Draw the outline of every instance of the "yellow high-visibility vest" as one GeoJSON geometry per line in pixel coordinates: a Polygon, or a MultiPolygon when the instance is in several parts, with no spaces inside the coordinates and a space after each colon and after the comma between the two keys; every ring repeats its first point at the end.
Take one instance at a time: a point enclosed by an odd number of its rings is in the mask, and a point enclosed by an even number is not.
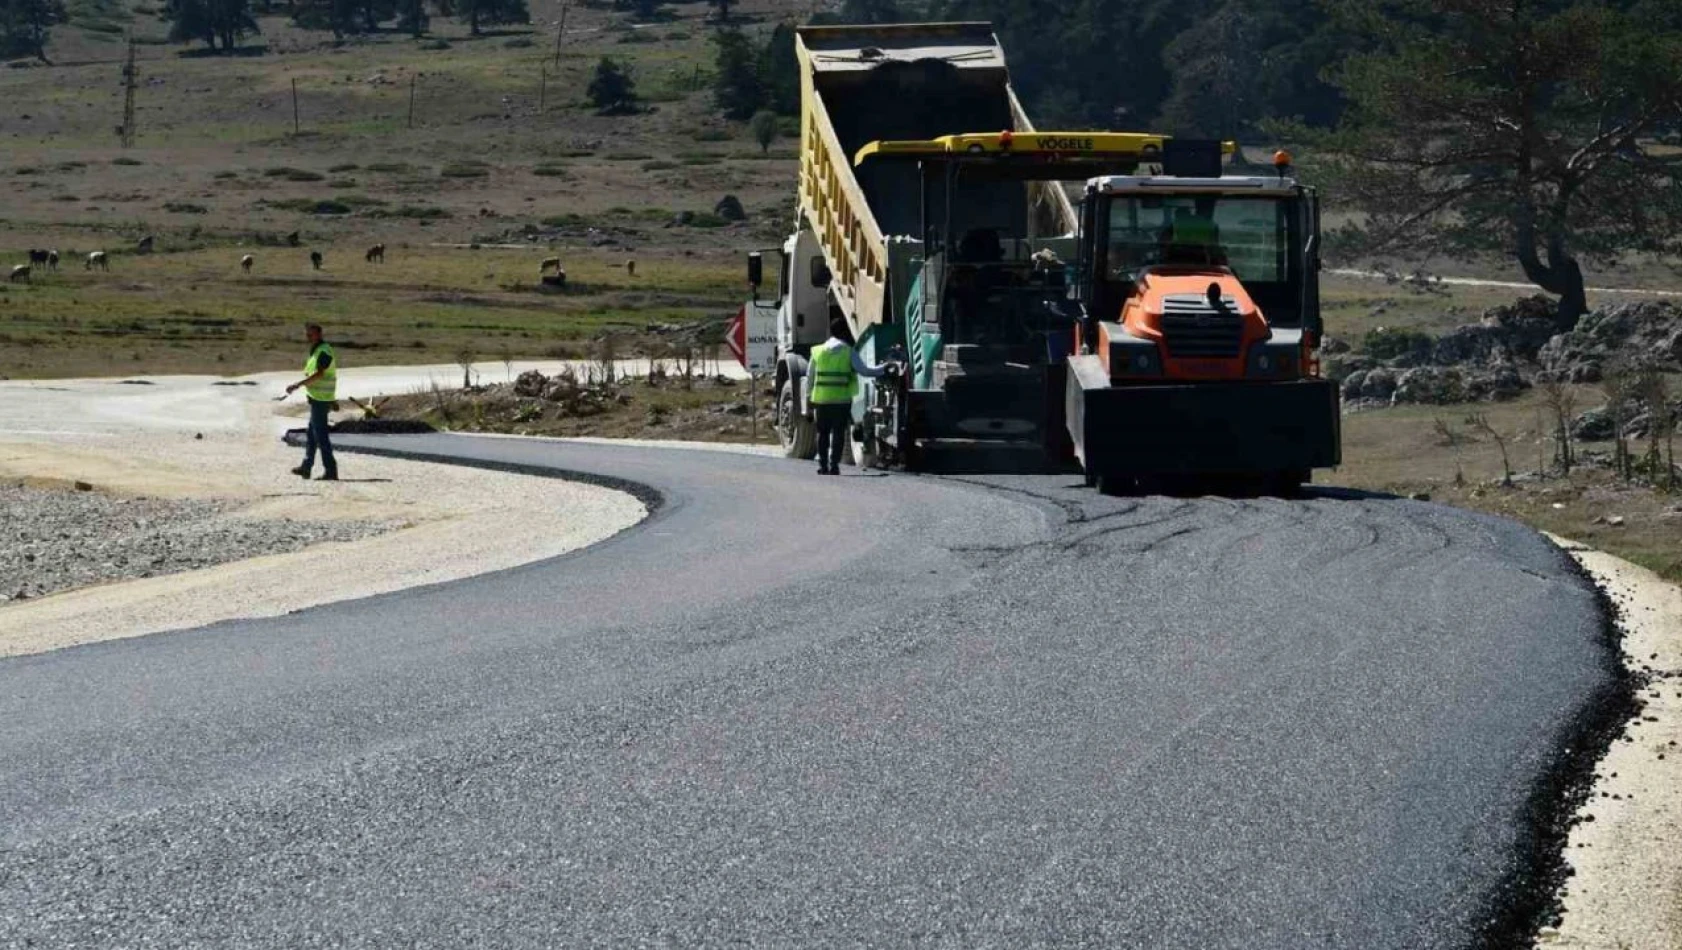
{"type": "Polygon", "coordinates": [[[320,378],[309,383],[305,388],[309,400],[320,402],[330,402],[336,400],[336,379],[338,364],[335,352],[329,344],[324,341],[313,348],[306,361],[304,371],[306,378],[316,374],[319,355],[325,353],[329,357],[329,361],[320,378]]]}
{"type": "Polygon", "coordinates": [[[830,347],[826,345],[812,350],[810,362],[812,381],[810,400],[814,405],[828,405],[851,403],[857,390],[857,377],[852,365],[852,349],[846,346],[830,347]]]}
{"type": "Polygon", "coordinates": [[[1175,243],[1188,246],[1212,248],[1217,242],[1217,228],[1214,222],[1208,218],[1196,215],[1176,218],[1173,223],[1173,239],[1175,243]]]}

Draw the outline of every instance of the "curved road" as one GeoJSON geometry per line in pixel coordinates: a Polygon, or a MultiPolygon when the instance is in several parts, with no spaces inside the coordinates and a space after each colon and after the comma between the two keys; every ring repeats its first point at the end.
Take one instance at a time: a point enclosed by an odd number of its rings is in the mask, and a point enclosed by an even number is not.
{"type": "Polygon", "coordinates": [[[587,551],[490,576],[266,619],[0,661],[0,946],[477,946],[1446,947],[1473,945],[1514,887],[1525,857],[1529,797],[1557,768],[1564,733],[1613,681],[1594,594],[1551,544],[1513,523],[1425,504],[1333,494],[1296,501],[1098,497],[1067,477],[810,476],[804,464],[737,455],[440,436],[348,440],[369,447],[584,472],[650,485],[666,499],[649,521],[587,551]]]}

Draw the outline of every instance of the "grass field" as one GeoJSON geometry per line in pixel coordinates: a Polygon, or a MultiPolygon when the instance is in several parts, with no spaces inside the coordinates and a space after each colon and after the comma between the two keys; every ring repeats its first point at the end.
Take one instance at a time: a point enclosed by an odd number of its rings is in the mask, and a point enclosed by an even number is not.
{"type": "MultiPolygon", "coordinates": [[[[562,45],[554,46],[560,0],[533,0],[533,24],[475,36],[439,17],[425,42],[389,32],[335,43],[329,34],[296,30],[282,17],[262,17],[261,55],[210,57],[167,43],[154,6],[123,0],[77,0],[48,53],[56,65],[0,70],[0,97],[23,106],[0,127],[0,179],[9,197],[0,211],[0,262],[24,263],[28,248],[57,248],[64,260],[60,272],[0,288],[0,376],[123,375],[168,372],[234,373],[293,365],[301,323],[318,320],[357,363],[438,362],[464,350],[529,357],[581,355],[604,332],[656,344],[655,328],[723,317],[741,302],[744,251],[777,242],[792,218],[794,159],[786,140],[763,154],[742,123],[724,122],[710,106],[712,8],[704,2],[674,4],[669,19],[647,25],[610,10],[570,4],[562,45]],[[646,108],[635,116],[599,117],[583,102],[588,73],[603,54],[630,65],[646,108]],[[140,42],[136,147],[121,149],[112,129],[121,121],[121,33],[129,28],[140,42]],[[539,291],[537,261],[560,255],[570,280],[565,294],[539,291]],[[724,227],[709,214],[727,193],[741,200],[750,219],[724,227]],[[109,274],[83,270],[81,256],[98,248],[112,255],[109,274]],[[377,240],[389,246],[386,266],[364,265],[361,251],[377,240]],[[143,235],[155,235],[158,254],[127,254],[143,235]],[[699,226],[670,226],[678,212],[697,213],[699,226]],[[308,251],[325,252],[325,270],[310,270],[308,251]],[[298,134],[293,134],[292,84],[298,88],[298,134]],[[251,275],[237,266],[245,252],[257,257],[251,275]],[[284,245],[298,231],[302,247],[284,245]]],[[[734,6],[745,29],[763,31],[794,8],[782,0],[750,0],[734,6]]]]}
{"type": "MultiPolygon", "coordinates": [[[[602,6],[567,5],[565,33],[556,47],[562,0],[532,0],[533,23],[470,37],[460,24],[438,17],[424,42],[392,32],[334,41],[328,33],[299,31],[280,16],[264,17],[250,56],[209,56],[167,42],[156,5],[133,0],[77,0],[49,51],[56,66],[0,69],[0,97],[28,105],[0,128],[0,181],[10,187],[0,215],[0,262],[21,263],[29,247],[54,247],[65,253],[64,270],[0,292],[0,375],[19,377],[160,372],[239,372],[291,364],[297,323],[318,319],[363,362],[438,361],[467,346],[521,356],[572,355],[602,331],[637,334],[648,326],[722,316],[738,303],[742,253],[776,243],[792,222],[796,143],[784,138],[763,155],[743,123],[723,121],[711,103],[713,7],[704,2],[675,3],[654,23],[602,6]],[[583,101],[589,71],[604,54],[629,64],[646,107],[635,116],[598,116],[583,101]],[[113,129],[121,121],[123,30],[141,43],[136,147],[122,150],[113,129]],[[742,201],[749,220],[723,227],[670,226],[678,212],[708,213],[726,193],[742,201]],[[560,255],[575,288],[564,296],[537,293],[535,261],[560,255]],[[77,257],[94,248],[112,253],[111,274],[83,272],[77,257]],[[363,266],[360,251],[377,240],[393,249],[385,268],[363,266]],[[143,235],[156,235],[160,253],[147,257],[124,254],[143,235]],[[327,253],[324,272],[307,269],[310,248],[327,253]],[[247,251],[258,257],[251,276],[236,265],[247,251]],[[280,246],[291,231],[301,234],[302,249],[280,246]],[[634,256],[640,268],[633,280],[621,265],[634,256]]],[[[1373,326],[1446,328],[1516,296],[1505,289],[1457,288],[1444,292],[1333,277],[1324,292],[1329,332],[1355,342],[1373,326]]],[[[757,40],[778,21],[812,12],[794,0],[747,0],[731,6],[739,25],[757,40]]],[[[1634,277],[1660,281],[1664,269],[1650,266],[1634,277]]]]}
{"type": "Polygon", "coordinates": [[[75,264],[25,285],[0,288],[0,374],[16,378],[174,373],[234,374],[294,366],[304,322],[321,322],[351,364],[447,363],[469,349],[481,358],[588,355],[591,341],[607,332],[624,338],[625,353],[655,342],[671,326],[724,317],[739,305],[739,259],[714,253],[639,260],[635,276],[626,273],[624,254],[576,250],[567,254],[568,288],[559,294],[539,287],[540,250],[388,248],[385,265],[365,263],[359,247],[328,246],[323,271],[312,271],[305,249],[274,247],[249,249],[257,261],[250,275],[240,272],[238,246],[113,259],[110,273],[90,272],[75,264]]]}

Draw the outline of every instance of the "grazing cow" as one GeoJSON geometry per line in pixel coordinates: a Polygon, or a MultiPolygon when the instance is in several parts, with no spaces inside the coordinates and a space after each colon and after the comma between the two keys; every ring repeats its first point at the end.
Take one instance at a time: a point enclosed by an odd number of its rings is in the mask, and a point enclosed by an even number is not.
{"type": "Polygon", "coordinates": [[[38,249],[32,248],[28,250],[29,265],[47,265],[50,252],[46,249],[38,249]]]}
{"type": "Polygon", "coordinates": [[[540,277],[552,268],[558,273],[561,271],[561,260],[558,256],[543,259],[540,263],[540,277]]]}
{"type": "Polygon", "coordinates": [[[385,245],[382,243],[376,243],[369,248],[365,254],[365,261],[369,263],[378,262],[384,264],[385,245]]]}
{"type": "Polygon", "coordinates": [[[300,232],[295,231],[290,233],[286,236],[286,240],[289,246],[296,247],[300,246],[301,242],[301,237],[300,232]]]}
{"type": "Polygon", "coordinates": [[[625,266],[628,277],[635,277],[636,262],[635,259],[627,259],[625,266]]]}
{"type": "Polygon", "coordinates": [[[323,263],[323,256],[321,252],[313,250],[310,254],[310,260],[312,265],[312,269],[317,270],[322,269],[323,263]]]}
{"type": "Polygon", "coordinates": [[[254,256],[251,254],[244,254],[240,261],[240,266],[243,272],[250,273],[254,264],[254,256]]]}
{"type": "Polygon", "coordinates": [[[103,251],[95,251],[89,253],[86,258],[84,266],[85,270],[99,269],[105,271],[109,271],[109,263],[107,254],[103,251]]]}
{"type": "Polygon", "coordinates": [[[136,244],[136,253],[143,254],[151,254],[154,248],[154,236],[150,235],[146,235],[136,244]]]}
{"type": "Polygon", "coordinates": [[[9,282],[14,283],[31,283],[31,265],[21,264],[13,267],[10,274],[9,282]]]}
{"type": "Polygon", "coordinates": [[[56,249],[48,250],[47,261],[47,267],[49,271],[56,271],[58,268],[60,257],[59,253],[56,249]]]}

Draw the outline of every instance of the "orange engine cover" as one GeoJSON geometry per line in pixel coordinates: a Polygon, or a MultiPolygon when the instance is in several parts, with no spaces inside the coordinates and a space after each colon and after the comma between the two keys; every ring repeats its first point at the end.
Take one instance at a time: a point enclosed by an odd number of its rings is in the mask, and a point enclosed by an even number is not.
{"type": "Polygon", "coordinates": [[[1223,267],[1155,268],[1146,270],[1136,282],[1134,292],[1123,304],[1120,323],[1136,338],[1154,341],[1162,360],[1163,378],[1183,380],[1223,380],[1244,378],[1248,348],[1255,342],[1269,339],[1270,332],[1265,318],[1235,274],[1223,267]],[[1223,312],[1215,312],[1208,302],[1211,284],[1219,288],[1223,312]]]}

